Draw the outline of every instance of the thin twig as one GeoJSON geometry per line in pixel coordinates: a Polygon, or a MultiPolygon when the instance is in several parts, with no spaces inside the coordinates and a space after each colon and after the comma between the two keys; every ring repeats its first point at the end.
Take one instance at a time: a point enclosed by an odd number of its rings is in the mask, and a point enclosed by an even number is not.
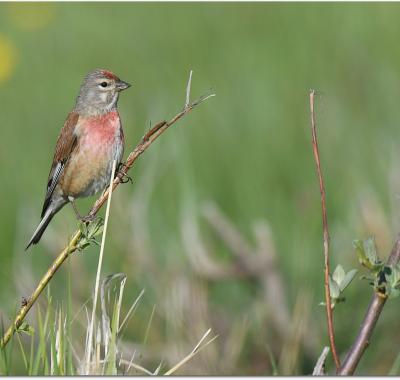
{"type": "MultiPolygon", "coordinates": [[[[67,246],[58,256],[42,278],[25,305],[21,308],[13,321],[0,341],[0,348],[6,346],[15,331],[20,327],[29,311],[47,285],[69,255],[78,249],[77,244],[81,236],[81,231],[76,231],[67,246]]],[[[142,153],[164,132],[170,127],[200,104],[216,94],[209,94],[201,97],[192,103],[184,107],[184,109],[173,117],[170,121],[163,121],[158,123],[145,134],[141,141],[129,155],[122,170],[120,170],[114,180],[112,187],[113,190],[121,183],[124,177],[142,153]]],[[[96,215],[108,198],[111,186],[97,200],[90,211],[89,215],[96,215]]]]}
{"type": "MultiPolygon", "coordinates": [[[[374,292],[365,316],[362,322],[360,330],[358,335],[352,346],[346,356],[338,372],[341,375],[352,375],[355,371],[365,351],[369,344],[370,338],[385,304],[387,299],[387,298],[376,292],[374,292]]],[[[387,265],[397,265],[400,261],[400,237],[398,237],[387,261],[387,265]]]]}
{"type": "Polygon", "coordinates": [[[331,349],[336,367],[338,371],[340,367],[340,361],[336,350],[334,332],[333,317],[333,313],[331,305],[331,301],[329,283],[330,270],[329,263],[329,233],[326,206],[326,197],[324,183],[320,161],[316,130],[316,126],[314,110],[314,103],[315,91],[311,89],[310,94],[311,127],[312,133],[312,143],[314,158],[315,159],[321,197],[321,198],[323,229],[324,255],[324,277],[325,297],[328,331],[331,349]]]}
{"type": "Polygon", "coordinates": [[[103,259],[106,236],[109,217],[110,207],[112,195],[112,184],[115,173],[116,167],[116,162],[114,159],[112,167],[112,171],[110,179],[110,194],[108,198],[106,210],[105,219],[100,250],[97,272],[96,276],[94,297],[93,304],[91,322],[90,320],[89,335],[87,345],[88,349],[86,359],[86,374],[89,375],[90,371],[90,367],[91,355],[93,339],[93,334],[95,322],[95,315],[96,311],[98,294],[102,264],[103,259]]]}

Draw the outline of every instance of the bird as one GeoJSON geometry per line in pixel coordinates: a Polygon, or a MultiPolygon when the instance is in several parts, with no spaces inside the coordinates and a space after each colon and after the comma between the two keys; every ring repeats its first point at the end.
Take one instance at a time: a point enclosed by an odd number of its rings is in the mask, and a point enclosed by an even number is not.
{"type": "Polygon", "coordinates": [[[117,105],[120,92],[130,87],[130,84],[122,80],[111,71],[104,69],[95,69],[86,75],[81,85],[74,107],[67,117],[56,142],[54,156],[47,182],[46,192],[41,215],[41,219],[25,250],[39,242],[44,232],[55,214],[63,208],[66,204],[71,203],[78,220],[89,222],[92,217],[80,215],[75,203],[75,199],[93,195],[105,189],[110,180],[114,161],[120,166],[124,150],[124,135],[117,105]]]}

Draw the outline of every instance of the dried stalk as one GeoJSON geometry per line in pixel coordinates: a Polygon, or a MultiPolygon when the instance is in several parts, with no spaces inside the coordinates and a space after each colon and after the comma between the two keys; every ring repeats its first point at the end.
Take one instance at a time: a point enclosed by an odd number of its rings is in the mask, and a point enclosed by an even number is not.
{"type": "MultiPolygon", "coordinates": [[[[79,247],[77,245],[82,235],[80,231],[76,231],[67,246],[57,257],[40,281],[33,293],[20,309],[14,320],[5,333],[3,337],[0,341],[0,348],[4,348],[10,340],[14,333],[22,324],[27,314],[34,304],[42,292],[66,259],[72,253],[79,247]]],[[[169,121],[161,121],[148,131],[143,137],[141,141],[129,155],[123,167],[118,173],[112,185],[113,190],[121,183],[124,177],[139,157],[159,136],[180,119],[191,111],[197,106],[216,94],[210,94],[202,97],[191,103],[185,103],[183,110],[177,114],[169,121]]],[[[110,192],[110,187],[97,199],[90,212],[89,215],[96,215],[100,209],[107,200],[110,192]]],[[[192,72],[191,71],[186,91],[186,102],[189,98],[191,83],[192,72]]]]}
{"type": "Polygon", "coordinates": [[[316,126],[314,110],[314,101],[315,91],[311,89],[310,94],[311,129],[312,131],[312,143],[313,151],[317,172],[321,197],[321,198],[323,229],[324,255],[324,278],[325,298],[328,330],[330,345],[337,371],[340,367],[340,361],[336,350],[334,333],[333,316],[333,311],[331,305],[331,301],[329,283],[330,270],[329,261],[329,233],[326,206],[326,197],[324,183],[320,161],[316,130],[316,126]]]}
{"type": "Polygon", "coordinates": [[[86,358],[86,375],[90,375],[90,365],[92,353],[93,340],[93,336],[95,323],[95,319],[97,303],[98,293],[100,281],[101,271],[104,254],[105,243],[107,232],[111,200],[112,196],[112,190],[111,186],[115,175],[116,166],[116,162],[114,159],[112,167],[112,171],[110,179],[110,188],[111,188],[107,203],[104,225],[101,244],[98,264],[96,277],[93,303],[91,320],[90,321],[88,341],[86,347],[88,348],[86,358]]]}

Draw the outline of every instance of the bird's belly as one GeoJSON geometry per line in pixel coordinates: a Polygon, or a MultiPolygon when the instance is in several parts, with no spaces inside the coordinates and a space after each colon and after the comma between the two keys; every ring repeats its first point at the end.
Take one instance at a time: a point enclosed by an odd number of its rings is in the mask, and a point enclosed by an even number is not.
{"type": "Polygon", "coordinates": [[[77,149],[78,153],[70,160],[65,169],[63,177],[60,183],[64,197],[71,197],[75,198],[91,196],[105,188],[109,184],[112,170],[113,161],[115,160],[117,166],[121,161],[123,153],[123,144],[121,139],[117,138],[113,143],[103,144],[95,144],[82,142],[80,149],[77,149]]]}

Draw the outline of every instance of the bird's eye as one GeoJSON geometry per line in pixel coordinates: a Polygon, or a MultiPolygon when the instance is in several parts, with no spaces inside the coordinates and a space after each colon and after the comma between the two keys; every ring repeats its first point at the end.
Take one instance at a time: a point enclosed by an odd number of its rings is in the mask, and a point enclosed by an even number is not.
{"type": "Polygon", "coordinates": [[[104,88],[108,86],[108,83],[106,82],[101,82],[100,86],[101,84],[101,88],[102,86],[104,88]]]}

